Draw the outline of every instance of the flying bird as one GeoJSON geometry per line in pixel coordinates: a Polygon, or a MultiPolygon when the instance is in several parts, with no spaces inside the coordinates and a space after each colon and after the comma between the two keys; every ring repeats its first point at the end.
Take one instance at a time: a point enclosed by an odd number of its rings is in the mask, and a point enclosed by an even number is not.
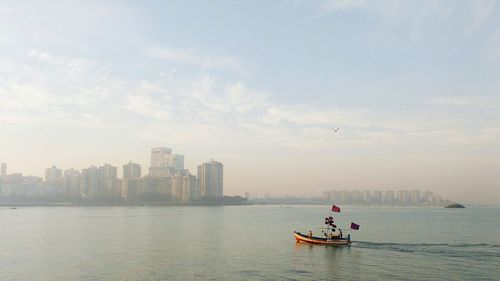
{"type": "Polygon", "coordinates": [[[332,128],[332,130],[336,133],[341,129],[339,128],[332,128]]]}

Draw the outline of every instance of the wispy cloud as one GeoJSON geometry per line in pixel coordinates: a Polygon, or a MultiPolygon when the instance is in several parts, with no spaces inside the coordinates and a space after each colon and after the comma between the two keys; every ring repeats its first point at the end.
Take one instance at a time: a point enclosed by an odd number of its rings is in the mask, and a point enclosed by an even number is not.
{"type": "Polygon", "coordinates": [[[367,4],[366,0],[328,0],[330,1],[326,1],[322,6],[322,9],[325,14],[330,13],[336,11],[345,11],[353,9],[358,9],[365,6],[367,4]]]}
{"type": "Polygon", "coordinates": [[[16,13],[13,11],[15,10],[10,7],[6,6],[0,6],[0,15],[1,13],[6,14],[12,14],[16,13]]]}
{"type": "Polygon", "coordinates": [[[474,106],[489,107],[494,105],[487,101],[484,97],[480,98],[474,97],[434,97],[427,100],[427,103],[437,105],[461,106],[474,106]]]}
{"type": "Polygon", "coordinates": [[[245,63],[240,59],[232,56],[210,55],[203,54],[193,49],[186,48],[186,49],[164,46],[162,47],[153,47],[145,50],[145,55],[150,58],[175,61],[196,66],[203,70],[212,69],[223,69],[232,71],[240,74],[245,72],[245,63]]]}

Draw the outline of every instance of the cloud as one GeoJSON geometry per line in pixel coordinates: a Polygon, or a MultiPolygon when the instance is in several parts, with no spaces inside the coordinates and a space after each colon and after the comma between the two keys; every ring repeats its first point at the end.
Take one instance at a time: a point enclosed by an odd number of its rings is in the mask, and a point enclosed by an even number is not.
{"type": "Polygon", "coordinates": [[[490,107],[493,105],[484,99],[486,98],[466,97],[434,97],[428,100],[427,99],[427,103],[437,105],[461,106],[465,107],[466,106],[471,106],[490,107]]]}
{"type": "Polygon", "coordinates": [[[323,5],[322,9],[325,14],[330,13],[336,11],[345,11],[354,9],[358,9],[364,7],[368,3],[364,0],[330,0],[326,2],[323,5]]]}
{"type": "MultiPolygon", "coordinates": [[[[450,144],[471,144],[491,142],[497,138],[497,131],[486,131],[480,134],[465,130],[459,118],[442,124],[417,116],[383,112],[362,108],[341,107],[327,104],[280,102],[273,99],[273,94],[267,91],[252,89],[242,80],[230,81],[213,75],[177,73],[175,80],[162,74],[133,78],[116,73],[105,64],[83,58],[66,56],[32,49],[19,51],[15,58],[1,60],[0,75],[0,119],[2,123],[22,126],[32,124],[95,129],[126,130],[139,139],[145,138],[149,141],[161,139],[168,135],[172,141],[195,145],[201,140],[217,145],[249,146],[265,148],[278,148],[315,149],[319,147],[329,147],[333,141],[351,146],[362,146],[396,144],[418,141],[422,143],[437,141],[450,144]],[[341,127],[341,134],[333,137],[330,127],[341,127]]],[[[429,104],[461,106],[487,106],[487,102],[483,99],[463,97],[436,97],[429,100],[429,104]]],[[[495,127],[485,123],[482,129],[495,127]]]]}
{"type": "Polygon", "coordinates": [[[239,74],[245,73],[245,64],[242,60],[235,57],[228,56],[206,55],[192,49],[175,48],[166,46],[154,47],[146,49],[145,53],[146,57],[156,59],[169,60],[196,66],[203,70],[214,69],[222,69],[232,71],[239,74]]]}
{"type": "Polygon", "coordinates": [[[15,11],[11,8],[6,6],[0,6],[0,13],[9,14],[13,14],[14,12],[15,11]]]}

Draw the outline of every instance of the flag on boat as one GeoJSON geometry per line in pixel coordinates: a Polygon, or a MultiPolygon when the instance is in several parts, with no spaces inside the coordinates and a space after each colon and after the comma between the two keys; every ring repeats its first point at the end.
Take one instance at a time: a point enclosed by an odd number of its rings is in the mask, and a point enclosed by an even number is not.
{"type": "Polygon", "coordinates": [[[334,205],[332,205],[332,207],[331,211],[334,212],[340,212],[340,208],[338,206],[334,205]]]}
{"type": "Polygon", "coordinates": [[[358,224],[351,222],[351,229],[355,230],[359,230],[359,226],[360,227],[358,224]]]}

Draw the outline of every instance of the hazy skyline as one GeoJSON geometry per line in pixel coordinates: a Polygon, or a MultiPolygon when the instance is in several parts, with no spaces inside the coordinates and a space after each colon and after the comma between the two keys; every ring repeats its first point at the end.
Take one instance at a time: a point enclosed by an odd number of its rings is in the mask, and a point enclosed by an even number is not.
{"type": "Polygon", "coordinates": [[[185,167],[195,172],[196,165],[212,158],[224,164],[224,192],[230,195],[251,192],[278,194],[315,194],[334,189],[429,189],[448,199],[467,202],[500,203],[500,14],[500,3],[496,1],[345,1],[196,1],[144,2],[126,1],[54,1],[49,5],[41,1],[0,1],[0,162],[8,163],[8,171],[41,176],[49,166],[80,169],[106,163],[120,167],[130,161],[138,163],[147,171],[151,147],[164,146],[185,157],[185,167]],[[330,128],[342,128],[335,134],[330,128]]]}

